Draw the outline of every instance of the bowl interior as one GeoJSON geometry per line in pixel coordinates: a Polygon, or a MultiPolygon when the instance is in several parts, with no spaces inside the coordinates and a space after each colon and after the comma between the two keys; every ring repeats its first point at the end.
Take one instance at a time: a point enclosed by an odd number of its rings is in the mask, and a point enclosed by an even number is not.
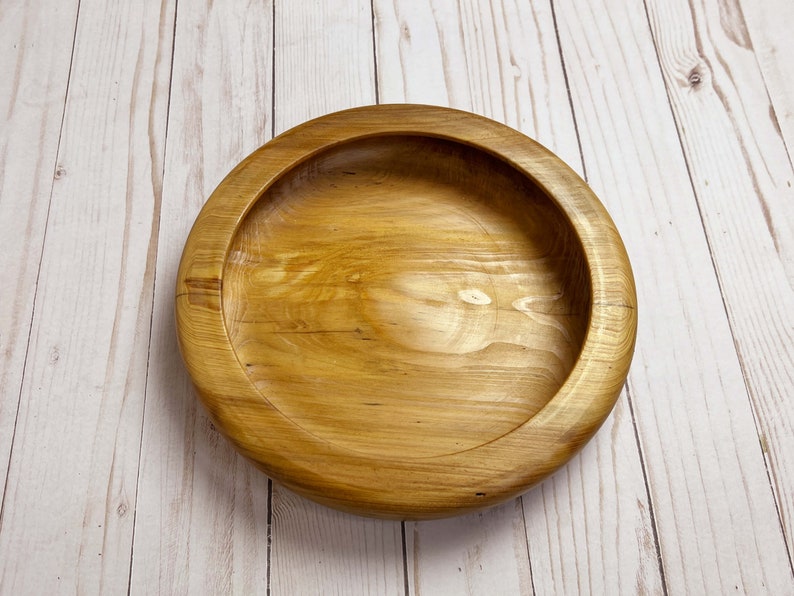
{"type": "Polygon", "coordinates": [[[228,334],[241,366],[266,400],[303,429],[338,446],[377,457],[431,457],[471,449],[502,436],[528,420],[548,402],[564,382],[582,349],[590,312],[590,279],[580,242],[556,203],[513,167],[474,147],[434,137],[384,135],[341,144],[297,165],[270,187],[245,217],[234,238],[223,272],[222,309],[228,334]]]}

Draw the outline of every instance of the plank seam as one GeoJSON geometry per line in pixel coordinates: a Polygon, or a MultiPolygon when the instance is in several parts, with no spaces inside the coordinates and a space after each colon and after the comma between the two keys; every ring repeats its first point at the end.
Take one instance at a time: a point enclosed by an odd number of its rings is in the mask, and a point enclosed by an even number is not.
{"type": "MultiPolygon", "coordinates": [[[[632,426],[638,453],[649,510],[649,517],[653,535],[662,590],[663,595],[668,596],[668,591],[654,509],[647,474],[645,459],[636,422],[628,379],[625,384],[627,401],[632,421],[632,426]]],[[[549,0],[556,39],[559,50],[562,69],[573,122],[582,166],[582,176],[586,183],[588,179],[586,164],[578,124],[576,112],[572,97],[570,84],[559,32],[558,22],[553,0],[549,0]]]]}
{"type": "MultiPolygon", "coordinates": [[[[128,585],[127,596],[131,594],[135,543],[135,536],[137,524],[137,509],[141,475],[141,465],[143,448],[144,423],[146,415],[146,407],[148,392],[154,317],[157,277],[157,255],[158,249],[156,246],[154,258],[155,264],[152,281],[150,319],[146,371],[145,375],[138,458],[136,478],[130,550],[130,559],[128,573],[128,585]]],[[[162,207],[163,182],[165,178],[168,146],[168,134],[170,119],[170,112],[174,66],[175,45],[176,37],[179,0],[174,0],[174,21],[172,33],[168,88],[168,95],[166,105],[166,117],[163,141],[163,157],[160,188],[160,208],[157,214],[157,224],[153,228],[152,240],[159,244],[159,238],[162,207]]]]}
{"type": "Polygon", "coordinates": [[[372,43],[373,53],[373,73],[374,79],[375,101],[376,104],[380,104],[380,98],[378,78],[378,64],[377,55],[375,15],[374,0],[370,0],[371,16],[372,43]]]}
{"type": "Polygon", "coordinates": [[[271,596],[271,566],[272,544],[272,506],[273,484],[273,480],[268,477],[267,499],[267,503],[266,507],[267,511],[266,520],[266,563],[267,567],[266,572],[266,596],[271,596]]]}
{"type": "Polygon", "coordinates": [[[794,162],[787,141],[786,136],[782,134],[780,123],[776,106],[771,94],[767,80],[766,72],[760,63],[753,38],[753,32],[750,27],[747,27],[747,23],[741,1],[735,3],[741,19],[746,28],[747,34],[750,39],[750,46],[756,66],[763,82],[766,95],[772,110],[772,114],[774,117],[774,122],[787,156],[789,164],[794,169],[794,162]]]}
{"type": "Polygon", "coordinates": [[[275,92],[276,84],[276,49],[276,0],[272,0],[271,21],[272,36],[271,65],[271,139],[276,136],[275,127],[276,101],[276,96],[275,92]]]}
{"type": "Polygon", "coordinates": [[[410,596],[410,587],[408,571],[406,532],[405,521],[401,521],[401,537],[402,547],[403,569],[404,590],[405,596],[410,596]]]}
{"type": "Polygon", "coordinates": [[[571,116],[574,126],[582,171],[582,177],[586,182],[588,178],[579,128],[571,92],[571,87],[569,81],[566,64],[559,33],[558,22],[553,0],[549,0],[555,36],[561,63],[561,68],[564,78],[567,95],[571,112],[571,116]]]}
{"type": "MultiPolygon", "coordinates": [[[[272,576],[272,543],[273,534],[272,530],[273,514],[272,497],[273,499],[273,480],[268,477],[267,490],[266,519],[266,596],[271,596],[272,576]]],[[[271,135],[271,139],[275,137],[276,96],[275,92],[276,70],[276,0],[272,0],[271,9],[271,135]]]]}
{"type": "Polygon", "coordinates": [[[537,594],[534,582],[534,578],[529,544],[529,535],[527,527],[524,499],[524,495],[519,496],[521,517],[524,530],[525,541],[525,545],[527,553],[527,562],[529,570],[529,574],[531,593],[533,594],[537,594]]]}
{"type": "MultiPolygon", "coordinates": [[[[748,381],[748,373],[738,345],[733,321],[728,310],[721,274],[715,257],[710,236],[708,232],[699,195],[695,184],[689,159],[686,151],[681,133],[681,125],[675,111],[665,77],[658,46],[651,22],[647,0],[642,0],[647,24],[654,49],[661,78],[664,83],[666,98],[675,127],[680,148],[700,220],[701,225],[708,249],[710,259],[718,285],[724,313],[730,330],[735,354],[742,374],[746,397],[749,403],[764,466],[778,519],[778,523],[788,559],[790,572],[794,573],[794,562],[783,522],[779,498],[767,458],[764,452],[761,437],[763,430],[759,425],[759,419],[748,381]]],[[[692,14],[693,24],[696,16],[692,14]]],[[[784,139],[784,146],[789,155],[784,139]]]]}
{"type": "Polygon", "coordinates": [[[71,82],[81,1],[78,0],[75,15],[73,39],[62,112],[56,149],[52,180],[48,201],[43,233],[31,310],[28,334],[22,368],[22,373],[20,381],[12,435],[6,467],[6,474],[0,506],[0,532],[4,518],[6,498],[8,491],[11,465],[14,448],[22,394],[25,383],[31,343],[41,271],[47,238],[54,186],[60,158],[60,150],[65,120],[66,110],[71,82]]]}
{"type": "Polygon", "coordinates": [[[646,467],[644,454],[638,432],[632,400],[630,386],[627,381],[625,388],[628,406],[631,418],[633,430],[642,472],[644,485],[649,508],[649,516],[652,530],[663,594],[667,596],[668,592],[661,549],[659,539],[659,534],[653,506],[646,467]]]}

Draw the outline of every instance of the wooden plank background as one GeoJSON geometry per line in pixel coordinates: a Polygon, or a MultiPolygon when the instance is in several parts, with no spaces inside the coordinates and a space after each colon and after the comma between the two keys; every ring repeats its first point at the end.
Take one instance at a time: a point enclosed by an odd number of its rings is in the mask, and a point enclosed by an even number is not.
{"type": "Polygon", "coordinates": [[[794,143],[794,5],[788,0],[457,0],[142,0],[138,2],[24,0],[0,4],[0,301],[0,582],[1,594],[618,594],[794,594],[794,176],[791,157],[794,143]],[[584,176],[606,204],[625,240],[636,274],[641,319],[636,354],[626,388],[608,422],[578,456],[542,485],[509,504],[478,514],[432,522],[387,522],[346,515],[308,502],[270,481],[234,453],[198,407],[176,349],[172,303],[176,265],[192,221],[209,193],[233,165],[267,140],[300,122],[338,109],[381,102],[429,103],[469,110],[506,123],[547,145],[584,176]]]}

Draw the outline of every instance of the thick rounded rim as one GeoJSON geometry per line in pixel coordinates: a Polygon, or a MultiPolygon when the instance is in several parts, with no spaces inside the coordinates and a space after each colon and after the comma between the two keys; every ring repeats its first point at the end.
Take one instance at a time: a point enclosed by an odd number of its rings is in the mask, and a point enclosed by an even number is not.
{"type": "Polygon", "coordinates": [[[182,356],[201,399],[215,423],[241,453],[272,477],[296,492],[327,505],[362,514],[406,519],[441,517],[493,505],[522,493],[569,460],[601,425],[613,407],[627,375],[636,337],[637,314],[634,281],[626,250],[610,216],[586,183],[558,157],[530,138],[500,123],[466,112],[439,107],[412,105],[381,105],[356,108],[323,116],[285,132],[248,156],[221,182],[201,211],[189,235],[179,267],[176,291],[177,332],[182,356]],[[301,162],[338,145],[360,139],[388,135],[430,136],[464,144],[498,157],[534,182],[560,209],[578,236],[591,278],[591,310],[587,334],[578,359],[563,386],[537,414],[503,436],[467,451],[421,459],[374,458],[342,448],[310,434],[279,412],[251,382],[239,363],[225,327],[222,299],[223,275],[228,251],[240,225],[251,208],[274,182],[301,162]]]}

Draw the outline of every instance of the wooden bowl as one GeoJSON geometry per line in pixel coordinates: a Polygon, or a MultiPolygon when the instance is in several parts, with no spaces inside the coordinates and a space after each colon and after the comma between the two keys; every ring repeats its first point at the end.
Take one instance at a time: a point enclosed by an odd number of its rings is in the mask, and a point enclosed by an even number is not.
{"type": "Polygon", "coordinates": [[[330,114],[287,131],[249,156],[226,177],[201,211],[187,241],[178,274],[176,312],[180,349],[201,399],[215,423],[237,449],[271,477],[308,498],[336,508],[367,515],[408,519],[442,517],[490,506],[520,494],[562,465],[594,434],[612,408],[627,375],[636,335],[636,296],[628,257],[614,224],[594,194],[570,168],[542,146],[504,125],[464,112],[429,106],[379,105],[330,114]]]}

